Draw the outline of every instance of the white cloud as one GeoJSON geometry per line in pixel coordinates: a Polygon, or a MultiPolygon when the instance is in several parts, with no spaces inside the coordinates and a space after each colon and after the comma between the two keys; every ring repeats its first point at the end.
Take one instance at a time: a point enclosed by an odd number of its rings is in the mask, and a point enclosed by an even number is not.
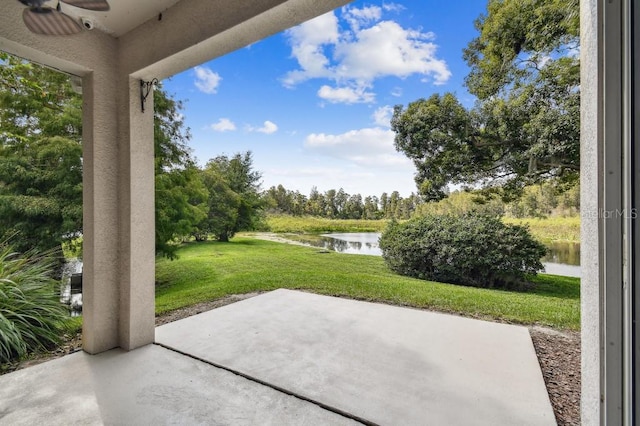
{"type": "Polygon", "coordinates": [[[360,9],[346,6],[342,8],[343,13],[342,16],[349,24],[353,31],[358,31],[363,26],[380,20],[381,18],[382,9],[376,6],[364,7],[360,9]]]}
{"type": "Polygon", "coordinates": [[[390,129],[376,128],[359,129],[336,135],[320,133],[307,135],[304,144],[306,149],[314,153],[349,161],[360,166],[391,167],[411,167],[412,163],[404,156],[396,152],[393,143],[395,134],[390,129]]]}
{"type": "Polygon", "coordinates": [[[257,132],[268,134],[272,134],[278,130],[278,126],[274,123],[268,120],[267,119],[262,127],[256,129],[257,132]]]}
{"type": "Polygon", "coordinates": [[[406,9],[403,5],[395,3],[383,3],[382,7],[384,11],[399,12],[400,12],[406,9]]]}
{"type": "Polygon", "coordinates": [[[206,67],[201,66],[197,66],[194,68],[196,76],[195,86],[201,91],[207,94],[215,94],[222,78],[220,75],[214,72],[210,69],[206,67]]]}
{"type": "Polygon", "coordinates": [[[332,11],[291,29],[286,32],[290,40],[292,51],[292,57],[296,58],[302,70],[294,71],[289,72],[283,80],[284,85],[290,87],[300,82],[306,80],[305,73],[310,73],[317,76],[329,77],[331,74],[327,69],[329,64],[329,60],[324,54],[323,46],[327,44],[333,44],[337,43],[339,38],[338,23],[337,18],[332,11]]]}
{"type": "Polygon", "coordinates": [[[395,97],[398,97],[402,96],[403,92],[402,88],[400,87],[394,87],[391,92],[390,94],[395,97]]]}
{"type": "Polygon", "coordinates": [[[327,85],[323,85],[318,91],[318,95],[319,97],[332,103],[344,103],[348,104],[359,103],[370,103],[375,101],[375,94],[367,90],[367,87],[341,87],[333,88],[327,85]]]}
{"type": "Polygon", "coordinates": [[[437,47],[433,42],[435,35],[431,32],[403,28],[396,22],[382,19],[383,10],[397,11],[398,5],[388,4],[382,8],[375,6],[360,8],[342,7],[341,18],[347,22],[349,29],[341,28],[335,12],[330,12],[287,31],[292,57],[298,61],[299,68],[288,72],[283,78],[283,84],[288,87],[292,87],[301,82],[317,78],[335,81],[335,88],[324,84],[317,94],[332,102],[343,102],[348,103],[363,102],[362,97],[355,100],[353,95],[359,91],[368,95],[372,100],[374,95],[371,89],[374,81],[379,78],[393,76],[404,78],[415,74],[422,75],[424,80],[437,85],[446,83],[451,75],[446,62],[436,56],[437,47]]]}
{"type": "Polygon", "coordinates": [[[220,132],[231,131],[236,130],[236,126],[230,119],[226,118],[220,118],[217,122],[211,125],[212,129],[220,132]]]}
{"type": "Polygon", "coordinates": [[[418,31],[406,30],[393,21],[383,21],[374,26],[360,31],[357,35],[357,40],[353,43],[346,43],[336,46],[335,57],[340,61],[341,73],[346,78],[354,78],[368,80],[391,75],[403,78],[413,74],[420,74],[433,78],[436,83],[443,83],[447,81],[451,74],[444,61],[436,58],[435,54],[437,46],[429,41],[434,38],[433,33],[423,33],[418,31]]]}
{"type": "Polygon", "coordinates": [[[393,113],[393,107],[386,105],[375,110],[372,116],[375,124],[381,127],[390,127],[390,121],[392,117],[393,113]]]}
{"type": "Polygon", "coordinates": [[[266,120],[261,127],[256,127],[249,125],[245,125],[245,130],[248,132],[257,132],[261,133],[270,134],[274,133],[278,130],[278,126],[274,123],[268,120],[266,120]]]}

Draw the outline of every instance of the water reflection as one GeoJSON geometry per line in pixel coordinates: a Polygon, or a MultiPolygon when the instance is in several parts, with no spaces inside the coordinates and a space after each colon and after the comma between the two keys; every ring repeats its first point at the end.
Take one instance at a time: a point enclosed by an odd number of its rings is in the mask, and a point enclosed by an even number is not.
{"type": "Polygon", "coordinates": [[[562,264],[580,266],[580,243],[574,242],[554,242],[547,245],[549,252],[542,260],[544,262],[558,263],[562,264]]]}
{"type": "Polygon", "coordinates": [[[75,258],[67,260],[67,261],[63,268],[60,292],[60,301],[64,304],[70,306],[71,316],[78,316],[82,314],[82,289],[81,285],[76,285],[79,278],[77,274],[82,274],[82,260],[75,258]],[[74,281],[74,285],[72,285],[72,276],[74,281]]]}
{"type": "MultiPolygon", "coordinates": [[[[381,233],[332,233],[319,236],[296,236],[296,241],[312,246],[335,251],[341,253],[381,256],[382,252],[378,244],[381,233]]],[[[569,242],[556,242],[548,245],[549,252],[542,260],[546,273],[574,277],[580,277],[580,244],[569,242]]]]}
{"type": "Polygon", "coordinates": [[[318,241],[323,241],[323,248],[330,249],[341,253],[358,254],[379,256],[383,255],[379,246],[378,241],[380,237],[381,233],[334,233],[330,234],[322,234],[324,238],[318,241]]]}

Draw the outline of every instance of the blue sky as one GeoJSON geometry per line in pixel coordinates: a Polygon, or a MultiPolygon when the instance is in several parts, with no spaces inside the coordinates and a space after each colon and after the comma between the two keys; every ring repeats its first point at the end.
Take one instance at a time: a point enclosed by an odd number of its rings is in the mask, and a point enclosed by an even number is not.
{"type": "Polygon", "coordinates": [[[408,103],[435,93],[454,92],[469,107],[474,101],[462,85],[469,70],[462,59],[462,49],[477,35],[472,23],[485,9],[486,1],[407,0],[394,2],[371,2],[357,1],[299,26],[164,80],[164,88],[176,98],[185,101],[184,116],[193,136],[190,145],[200,165],[219,154],[232,154],[249,150],[253,152],[255,169],[262,172],[263,189],[279,184],[307,195],[313,185],[321,191],[342,188],[349,194],[377,195],[398,190],[404,197],[417,190],[413,178],[415,170],[411,162],[393,148],[393,133],[388,126],[393,105],[408,103]]]}

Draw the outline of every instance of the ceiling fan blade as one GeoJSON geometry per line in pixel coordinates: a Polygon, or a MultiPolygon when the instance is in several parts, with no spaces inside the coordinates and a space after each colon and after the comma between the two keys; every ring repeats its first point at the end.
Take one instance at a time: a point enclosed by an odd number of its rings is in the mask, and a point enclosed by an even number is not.
{"type": "Polygon", "coordinates": [[[50,0],[17,0],[21,3],[26,6],[30,7],[41,8],[44,3],[50,0]]]}
{"type": "Polygon", "coordinates": [[[106,11],[110,10],[109,3],[105,0],[60,0],[64,3],[69,5],[87,10],[96,11],[106,11]]]}
{"type": "Polygon", "coordinates": [[[46,35],[70,35],[80,32],[82,29],[78,23],[70,17],[51,8],[31,8],[23,10],[23,20],[28,29],[34,33],[46,35]]]}

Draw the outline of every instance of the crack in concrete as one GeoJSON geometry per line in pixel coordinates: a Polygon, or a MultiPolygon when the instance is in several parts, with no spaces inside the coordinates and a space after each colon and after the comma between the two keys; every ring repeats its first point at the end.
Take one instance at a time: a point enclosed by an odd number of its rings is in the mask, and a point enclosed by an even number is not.
{"type": "Polygon", "coordinates": [[[357,422],[367,426],[380,426],[380,425],[371,421],[329,405],[323,403],[300,394],[254,377],[236,370],[179,350],[157,342],[154,342],[155,345],[212,366],[229,372],[233,374],[288,395],[315,405],[321,408],[357,422]]]}

